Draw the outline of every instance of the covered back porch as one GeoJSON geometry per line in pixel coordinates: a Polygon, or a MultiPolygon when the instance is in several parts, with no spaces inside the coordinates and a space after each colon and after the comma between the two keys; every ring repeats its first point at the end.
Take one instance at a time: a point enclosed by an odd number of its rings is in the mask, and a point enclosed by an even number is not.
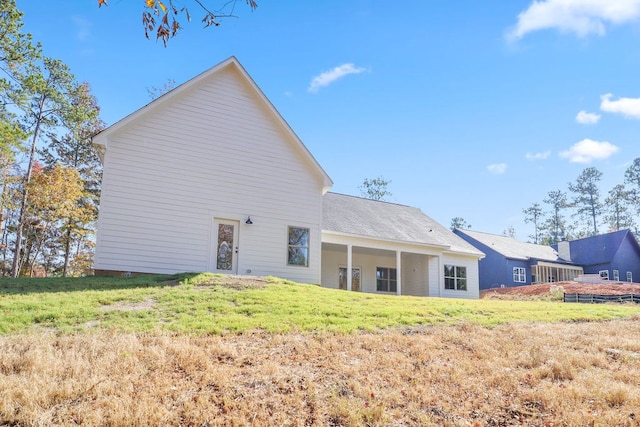
{"type": "Polygon", "coordinates": [[[553,263],[553,262],[538,261],[537,263],[531,266],[531,272],[532,284],[539,283],[546,283],[562,281],[573,281],[584,272],[582,267],[573,265],[553,263]]]}
{"type": "Polygon", "coordinates": [[[430,252],[427,248],[409,247],[400,247],[382,242],[356,241],[352,239],[348,242],[335,238],[328,243],[323,236],[322,253],[321,282],[323,286],[360,292],[420,296],[440,296],[440,285],[441,257],[436,251],[430,252]],[[351,274],[346,273],[351,270],[351,274]]]}

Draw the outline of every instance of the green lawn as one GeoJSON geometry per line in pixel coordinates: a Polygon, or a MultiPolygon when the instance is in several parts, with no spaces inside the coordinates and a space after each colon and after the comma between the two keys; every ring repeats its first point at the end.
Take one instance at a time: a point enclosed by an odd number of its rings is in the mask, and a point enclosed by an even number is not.
{"type": "Polygon", "coordinates": [[[277,332],[326,330],[347,333],[362,330],[470,322],[490,326],[511,322],[593,321],[640,316],[640,307],[633,305],[601,304],[597,305],[565,304],[560,302],[476,300],[406,297],[366,294],[327,289],[312,285],[299,284],[272,278],[254,286],[229,283],[222,276],[207,274],[185,274],[176,276],[58,278],[52,279],[0,279],[0,334],[51,329],[64,333],[97,328],[137,332],[160,330],[184,333],[209,334],[241,333],[257,330],[277,332]]]}

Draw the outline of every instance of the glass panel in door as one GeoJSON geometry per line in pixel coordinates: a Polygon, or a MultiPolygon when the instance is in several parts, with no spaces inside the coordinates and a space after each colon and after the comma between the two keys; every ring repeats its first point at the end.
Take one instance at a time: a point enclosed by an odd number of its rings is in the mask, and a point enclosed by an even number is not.
{"type": "Polygon", "coordinates": [[[215,224],[216,228],[216,240],[214,265],[214,269],[218,272],[232,274],[237,274],[237,264],[238,244],[237,239],[238,223],[234,221],[221,221],[217,220],[215,224]]]}
{"type": "MultiPolygon", "coordinates": [[[[361,272],[360,268],[352,268],[352,291],[361,291],[361,285],[360,281],[361,276],[361,272]]],[[[347,267],[339,267],[339,289],[347,290],[347,276],[346,278],[347,271],[347,267]]]]}

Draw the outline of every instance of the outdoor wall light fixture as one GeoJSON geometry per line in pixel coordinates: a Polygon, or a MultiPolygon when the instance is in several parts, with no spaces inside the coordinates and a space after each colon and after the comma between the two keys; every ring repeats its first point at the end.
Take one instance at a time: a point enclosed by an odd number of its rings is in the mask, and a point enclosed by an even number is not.
{"type": "Polygon", "coordinates": [[[250,216],[248,216],[245,222],[245,224],[249,225],[253,224],[253,221],[252,221],[250,216]]]}

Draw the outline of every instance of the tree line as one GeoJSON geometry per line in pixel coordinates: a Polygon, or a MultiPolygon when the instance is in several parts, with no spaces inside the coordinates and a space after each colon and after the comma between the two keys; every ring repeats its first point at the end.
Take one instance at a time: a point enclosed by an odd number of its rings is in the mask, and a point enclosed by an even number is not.
{"type": "MultiPolygon", "coordinates": [[[[600,184],[603,173],[594,167],[585,168],[574,182],[569,182],[567,188],[549,191],[542,203],[536,202],[522,210],[525,222],[533,224],[534,232],[527,237],[530,243],[546,245],[553,245],[564,239],[573,240],[629,228],[637,237],[640,236],[636,219],[640,212],[640,158],[636,158],[625,171],[623,183],[614,185],[604,197],[601,193],[600,184]]],[[[462,217],[457,216],[451,219],[450,229],[470,229],[471,225],[462,217]]],[[[515,237],[515,229],[511,226],[502,233],[507,236],[515,237]]]]}
{"type": "Polygon", "coordinates": [[[636,217],[640,212],[640,158],[636,158],[625,171],[623,183],[617,184],[604,195],[600,193],[600,183],[603,173],[594,167],[585,168],[574,182],[569,182],[566,190],[560,189],[549,191],[541,203],[537,202],[524,209],[525,222],[533,224],[534,232],[528,236],[532,243],[552,245],[563,239],[572,240],[624,229],[630,229],[637,235],[636,217]]]}
{"type": "Polygon", "coordinates": [[[3,275],[19,276],[50,275],[86,275],[91,269],[100,186],[101,166],[97,154],[91,147],[91,136],[105,127],[99,116],[100,110],[88,84],[77,80],[68,66],[59,60],[45,55],[41,44],[33,40],[31,35],[23,32],[22,14],[17,8],[15,0],[0,1],[0,127],[0,211],[1,219],[0,254],[3,275]]]}

